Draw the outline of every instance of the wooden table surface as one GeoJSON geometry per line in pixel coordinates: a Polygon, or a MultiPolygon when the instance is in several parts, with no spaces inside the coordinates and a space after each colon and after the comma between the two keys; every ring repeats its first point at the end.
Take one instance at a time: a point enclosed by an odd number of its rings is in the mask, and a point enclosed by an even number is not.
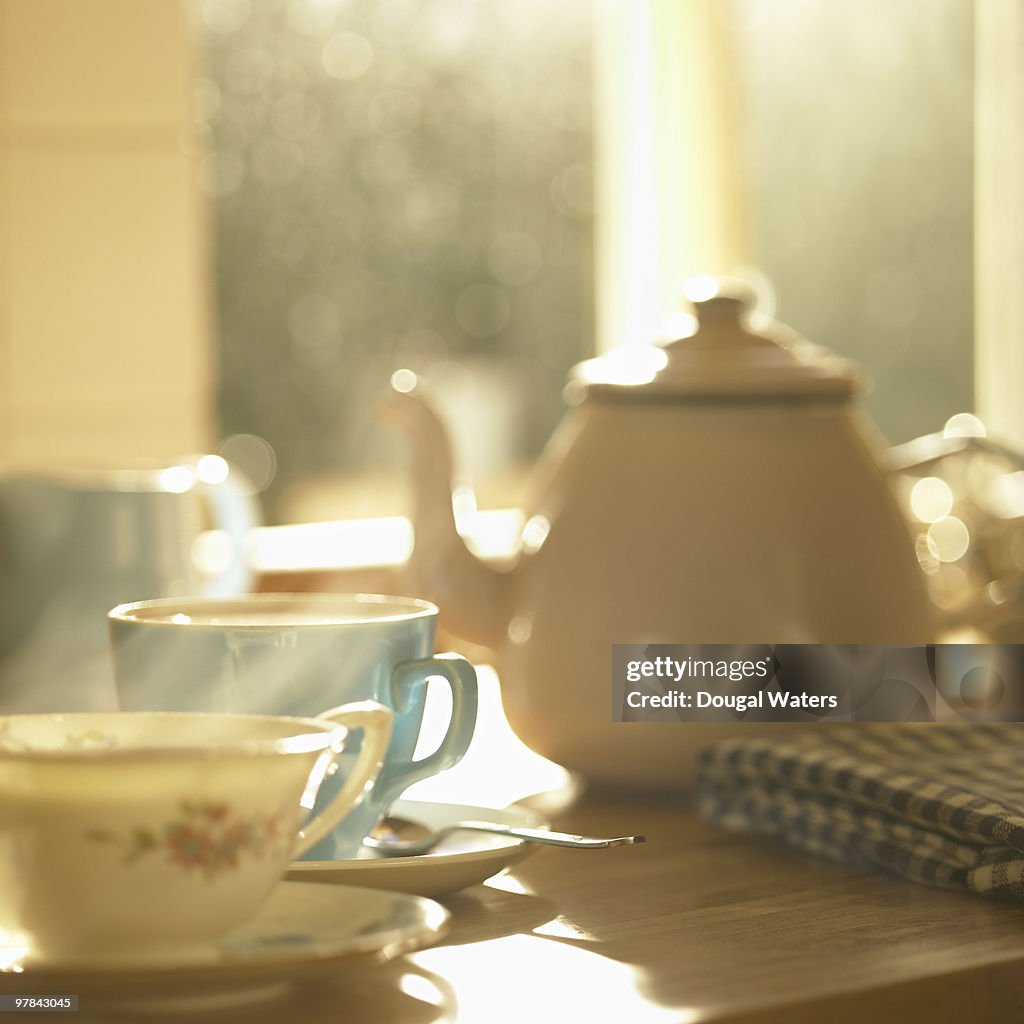
{"type": "MultiPolygon", "coordinates": [[[[262,1007],[186,1018],[192,1021],[327,1024],[351,1020],[374,1024],[608,1022],[664,1024],[702,1021],[757,1022],[963,1022],[1018,1019],[1024,1010],[1024,909],[963,894],[934,891],[885,876],[867,874],[709,828],[683,805],[590,796],[557,823],[570,829],[598,833],[646,832],[646,846],[591,852],[541,849],[506,875],[443,900],[454,916],[451,932],[443,943],[387,964],[346,969],[262,1007]]],[[[92,1015],[84,1001],[78,1022],[125,1019],[92,1015]]]]}
{"type": "MultiPolygon", "coordinates": [[[[1024,1019],[1024,908],[963,893],[943,892],[821,861],[769,842],[726,833],[703,824],[682,799],[660,800],[590,793],[553,819],[556,827],[595,834],[645,833],[646,845],[601,851],[539,850],[506,874],[442,900],[452,913],[452,927],[444,942],[387,964],[347,966],[260,1007],[183,1016],[106,1014],[83,996],[78,1014],[34,1015],[31,1019],[96,1024],[160,1020],[168,1024],[339,1024],[345,1020],[370,1024],[607,1024],[691,1024],[698,1021],[798,1024],[851,1022],[953,1024],[1024,1019]]],[[[480,669],[481,715],[473,745],[460,766],[409,791],[416,798],[500,806],[528,793],[568,791],[566,772],[523,748],[504,722],[495,673],[480,669]]],[[[423,734],[427,750],[436,742],[448,717],[442,707],[431,721],[430,704],[423,734]]]]}

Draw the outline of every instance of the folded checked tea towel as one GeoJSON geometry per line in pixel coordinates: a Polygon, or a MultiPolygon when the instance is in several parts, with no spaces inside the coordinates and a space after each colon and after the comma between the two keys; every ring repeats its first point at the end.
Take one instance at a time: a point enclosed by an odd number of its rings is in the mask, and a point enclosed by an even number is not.
{"type": "Polygon", "coordinates": [[[1024,900],[1024,724],[891,725],[887,724],[834,728],[825,724],[789,738],[739,738],[720,743],[701,753],[698,778],[698,806],[706,820],[732,829],[776,836],[801,849],[852,864],[881,867],[923,884],[1024,900]]]}

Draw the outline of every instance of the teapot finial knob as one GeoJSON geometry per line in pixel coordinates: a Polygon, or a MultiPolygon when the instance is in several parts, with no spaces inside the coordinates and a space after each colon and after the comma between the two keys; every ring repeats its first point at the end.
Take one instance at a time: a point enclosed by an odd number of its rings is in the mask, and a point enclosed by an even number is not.
{"type": "Polygon", "coordinates": [[[690,278],[684,283],[683,294],[694,306],[699,321],[703,322],[713,316],[716,320],[723,316],[737,322],[742,315],[755,307],[757,303],[757,294],[750,284],[738,278],[702,275],[690,278]]]}

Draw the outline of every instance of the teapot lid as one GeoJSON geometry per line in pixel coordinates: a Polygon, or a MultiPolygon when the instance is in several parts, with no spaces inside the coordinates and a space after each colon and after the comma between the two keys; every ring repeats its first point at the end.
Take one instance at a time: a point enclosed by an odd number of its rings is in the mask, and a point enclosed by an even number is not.
{"type": "Polygon", "coordinates": [[[860,389],[861,373],[859,366],[803,339],[788,327],[756,312],[753,290],[742,281],[703,277],[689,281],[684,292],[696,309],[696,326],[691,334],[665,344],[621,348],[580,364],[571,372],[570,389],[578,395],[620,399],[713,398],[808,398],[843,399],[860,389]]]}

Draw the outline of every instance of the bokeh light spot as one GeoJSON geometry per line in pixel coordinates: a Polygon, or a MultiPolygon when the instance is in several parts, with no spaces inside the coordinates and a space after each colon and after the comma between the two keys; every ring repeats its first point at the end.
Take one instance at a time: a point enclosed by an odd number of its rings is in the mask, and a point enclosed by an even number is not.
{"type": "Polygon", "coordinates": [[[923,522],[933,523],[950,514],[954,503],[954,495],[948,484],[938,477],[926,477],[919,480],[914,484],[910,497],[911,508],[915,516],[923,522]]]}
{"type": "Polygon", "coordinates": [[[322,64],[326,72],[334,78],[347,81],[359,78],[370,68],[374,58],[373,47],[364,36],[350,32],[342,32],[334,35],[324,45],[321,56],[322,64]]]}
{"type": "Polygon", "coordinates": [[[965,524],[958,517],[947,516],[933,523],[928,530],[928,536],[934,545],[935,557],[942,562],[953,562],[965,555],[970,543],[970,534],[965,524]]]}

